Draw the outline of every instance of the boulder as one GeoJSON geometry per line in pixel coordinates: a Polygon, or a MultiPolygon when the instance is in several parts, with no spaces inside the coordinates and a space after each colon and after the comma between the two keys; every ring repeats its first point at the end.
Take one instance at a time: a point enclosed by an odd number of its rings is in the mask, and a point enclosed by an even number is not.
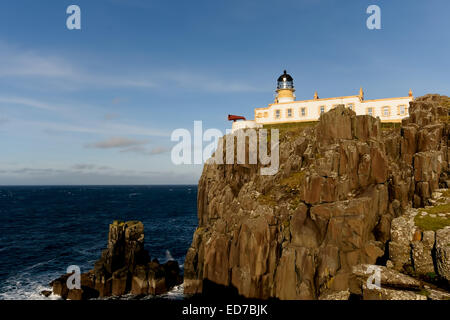
{"type": "Polygon", "coordinates": [[[60,296],[64,299],[66,299],[69,291],[66,284],[68,277],[69,279],[70,274],[66,274],[54,280],[50,283],[50,285],[52,288],[53,294],[60,296]]]}
{"type": "Polygon", "coordinates": [[[357,265],[352,268],[352,276],[356,277],[360,281],[362,285],[367,283],[368,278],[374,274],[374,271],[370,271],[378,268],[380,275],[380,282],[381,288],[391,288],[407,290],[420,290],[422,287],[422,283],[418,280],[410,276],[401,273],[395,270],[387,268],[383,266],[362,264],[361,265],[357,265]],[[368,268],[371,267],[372,269],[368,268]]]}
{"type": "Polygon", "coordinates": [[[450,300],[450,293],[440,290],[433,289],[426,286],[425,285],[426,294],[427,292],[427,297],[431,300],[450,300]]]}
{"type": "Polygon", "coordinates": [[[436,267],[439,276],[445,279],[450,283],[450,226],[443,229],[437,230],[436,235],[436,267]]]}
{"type": "Polygon", "coordinates": [[[363,292],[363,297],[362,295],[363,300],[427,300],[427,296],[423,294],[419,294],[418,292],[403,290],[397,290],[384,288],[378,289],[380,290],[374,289],[369,289],[364,285],[363,292]]]}
{"type": "Polygon", "coordinates": [[[432,251],[434,247],[435,241],[435,235],[434,231],[424,231],[421,240],[412,242],[412,252],[413,266],[416,273],[423,275],[434,273],[434,264],[432,255],[432,251]]]}
{"type": "Polygon", "coordinates": [[[45,297],[49,297],[52,293],[52,291],[48,290],[44,290],[39,293],[45,297]]]}
{"type": "Polygon", "coordinates": [[[404,266],[412,265],[411,256],[411,248],[410,244],[413,238],[416,229],[414,221],[411,217],[405,215],[393,219],[391,225],[391,240],[389,243],[389,260],[394,264],[394,269],[398,271],[403,270],[404,266]]]}

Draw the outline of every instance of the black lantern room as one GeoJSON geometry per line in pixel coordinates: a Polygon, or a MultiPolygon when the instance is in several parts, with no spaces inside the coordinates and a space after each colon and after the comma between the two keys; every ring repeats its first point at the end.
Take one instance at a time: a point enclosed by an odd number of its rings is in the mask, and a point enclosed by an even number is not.
{"type": "Polygon", "coordinates": [[[293,79],[289,74],[288,75],[286,70],[284,70],[284,73],[278,78],[277,83],[277,89],[292,89],[294,88],[293,83],[293,79]]]}

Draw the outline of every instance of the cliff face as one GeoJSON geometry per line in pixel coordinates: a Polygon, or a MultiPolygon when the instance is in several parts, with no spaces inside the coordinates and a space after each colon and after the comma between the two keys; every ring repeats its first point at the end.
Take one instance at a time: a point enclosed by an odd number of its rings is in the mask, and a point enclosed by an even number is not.
{"type": "Polygon", "coordinates": [[[383,128],[379,120],[370,116],[356,116],[353,111],[340,106],[322,115],[315,127],[292,128],[280,131],[280,168],[275,176],[263,176],[259,174],[259,165],[226,165],[206,164],[199,182],[198,201],[198,214],[199,224],[185,260],[185,293],[201,293],[206,282],[235,288],[240,295],[257,298],[302,299],[316,299],[325,293],[349,290],[352,267],[362,264],[384,263],[391,234],[391,221],[400,216],[410,207],[421,207],[428,204],[434,190],[449,183],[448,148],[449,125],[448,120],[448,97],[429,95],[416,99],[409,107],[410,116],[395,128],[383,128]]]}

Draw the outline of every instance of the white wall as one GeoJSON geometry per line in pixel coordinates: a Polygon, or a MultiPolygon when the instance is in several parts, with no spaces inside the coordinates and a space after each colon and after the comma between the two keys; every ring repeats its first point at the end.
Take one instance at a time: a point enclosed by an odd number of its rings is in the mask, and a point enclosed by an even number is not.
{"type": "Polygon", "coordinates": [[[264,124],[275,123],[317,121],[320,115],[320,107],[325,105],[325,113],[336,105],[341,104],[348,106],[352,104],[357,115],[362,115],[367,114],[368,108],[372,108],[374,117],[380,117],[380,121],[395,122],[399,122],[403,118],[408,117],[409,102],[414,99],[410,97],[387,99],[360,101],[359,95],[341,98],[312,100],[302,101],[297,101],[289,103],[283,103],[273,104],[266,108],[255,108],[255,119],[256,123],[264,124]],[[386,106],[390,107],[390,112],[389,116],[384,116],[382,108],[386,106]],[[398,106],[404,105],[405,115],[398,114],[398,106]],[[280,110],[280,117],[278,120],[275,116],[275,110],[280,110]],[[306,112],[305,116],[301,115],[301,108],[305,108],[306,112]],[[288,117],[287,110],[292,109],[292,117],[288,117]]]}
{"type": "Polygon", "coordinates": [[[253,120],[245,120],[243,121],[233,121],[232,126],[232,133],[240,129],[251,128],[258,128],[262,127],[262,124],[258,124],[253,120]]]}

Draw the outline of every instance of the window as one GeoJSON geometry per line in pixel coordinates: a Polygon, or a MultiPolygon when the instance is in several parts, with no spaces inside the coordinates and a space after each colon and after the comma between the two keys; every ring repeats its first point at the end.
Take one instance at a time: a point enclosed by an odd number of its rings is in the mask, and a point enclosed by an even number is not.
{"type": "Polygon", "coordinates": [[[368,108],[367,109],[367,114],[371,116],[375,115],[373,113],[373,109],[374,108],[370,107],[368,108]]]}
{"type": "Polygon", "coordinates": [[[264,112],[264,118],[267,118],[268,116],[268,112],[264,112]]]}
{"type": "Polygon", "coordinates": [[[292,109],[287,109],[287,116],[288,118],[292,117],[292,109]]]}
{"type": "Polygon", "coordinates": [[[275,110],[275,117],[276,119],[280,119],[280,110],[275,110]]]}
{"type": "Polygon", "coordinates": [[[382,109],[382,113],[384,117],[389,117],[390,115],[390,107],[388,106],[384,106],[382,109]]]}
{"type": "Polygon", "coordinates": [[[354,111],[354,104],[353,103],[349,103],[347,106],[350,110],[354,111]]]}
{"type": "Polygon", "coordinates": [[[262,113],[257,113],[257,118],[261,118],[262,117],[262,113]]]}
{"type": "Polygon", "coordinates": [[[402,105],[398,106],[398,114],[401,115],[405,115],[406,113],[406,107],[405,105],[402,105]]]}
{"type": "Polygon", "coordinates": [[[302,117],[306,116],[306,109],[307,108],[303,107],[301,109],[301,115],[302,117]]]}
{"type": "Polygon", "coordinates": [[[319,109],[320,114],[323,114],[325,111],[325,106],[320,106],[319,109]]]}

